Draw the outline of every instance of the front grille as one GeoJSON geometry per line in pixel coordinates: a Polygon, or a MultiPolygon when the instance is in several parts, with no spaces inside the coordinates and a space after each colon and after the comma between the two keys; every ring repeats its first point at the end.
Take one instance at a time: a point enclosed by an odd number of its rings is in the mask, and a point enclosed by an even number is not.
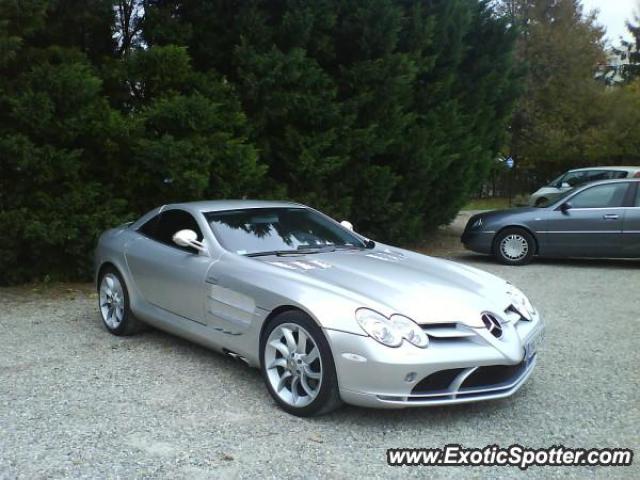
{"type": "Polygon", "coordinates": [[[502,336],[503,331],[502,326],[500,321],[497,317],[490,313],[483,313],[481,317],[483,324],[494,337],[499,338],[502,336]]]}
{"type": "Polygon", "coordinates": [[[470,399],[482,399],[495,398],[500,395],[507,396],[515,391],[530,373],[535,363],[535,355],[529,360],[513,366],[503,365],[442,370],[426,377],[415,386],[409,395],[403,396],[397,396],[379,395],[378,398],[383,401],[398,403],[418,403],[422,405],[435,405],[454,402],[458,400],[463,401],[470,399]],[[456,380],[468,374],[459,386],[456,380]]]}
{"type": "Polygon", "coordinates": [[[438,371],[429,375],[416,384],[411,393],[414,394],[424,394],[438,391],[447,390],[455,378],[465,369],[463,368],[457,368],[455,369],[449,369],[438,371]]]}
{"type": "Polygon", "coordinates": [[[514,365],[499,365],[479,367],[473,372],[469,376],[462,384],[462,389],[471,388],[486,387],[503,384],[508,382],[520,375],[525,368],[525,362],[521,362],[520,364],[514,365]]]}

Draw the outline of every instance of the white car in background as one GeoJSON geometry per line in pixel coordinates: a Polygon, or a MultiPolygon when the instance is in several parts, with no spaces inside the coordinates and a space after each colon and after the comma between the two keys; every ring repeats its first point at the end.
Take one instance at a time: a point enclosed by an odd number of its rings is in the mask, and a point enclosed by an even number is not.
{"type": "Polygon", "coordinates": [[[610,167],[592,167],[569,170],[555,179],[546,186],[541,188],[530,196],[529,201],[529,205],[539,207],[544,206],[555,199],[563,193],[586,183],[602,180],[617,179],[640,177],[640,166],[619,167],[612,166],[610,167]]]}

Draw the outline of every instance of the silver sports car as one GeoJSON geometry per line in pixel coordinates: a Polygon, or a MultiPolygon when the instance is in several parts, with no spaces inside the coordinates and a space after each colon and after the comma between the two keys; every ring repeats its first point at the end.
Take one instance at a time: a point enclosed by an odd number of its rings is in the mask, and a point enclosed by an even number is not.
{"type": "Polygon", "coordinates": [[[133,334],[143,322],[199,343],[260,368],[270,394],[284,410],[304,417],[328,412],[344,402],[371,407],[391,408],[442,405],[507,397],[514,393],[532,373],[543,331],[541,316],[521,291],[500,278],[466,266],[377,243],[353,232],[348,222],[339,223],[317,211],[300,204],[245,200],[199,202],[167,205],[153,210],[134,222],[107,231],[100,237],[96,252],[96,278],[99,294],[99,309],[106,328],[115,335],[133,334]]]}

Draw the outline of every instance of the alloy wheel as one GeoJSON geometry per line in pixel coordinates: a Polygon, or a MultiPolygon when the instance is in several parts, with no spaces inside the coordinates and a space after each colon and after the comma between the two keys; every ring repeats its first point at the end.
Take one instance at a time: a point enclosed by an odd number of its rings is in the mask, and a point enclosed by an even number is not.
{"type": "Polygon", "coordinates": [[[266,343],[264,353],[267,377],[272,389],[281,400],[292,407],[305,407],[314,401],[320,391],[322,380],[322,362],[318,346],[308,331],[299,325],[292,323],[284,323],[277,326],[270,334],[266,343]]]}
{"type": "Polygon", "coordinates": [[[100,286],[99,298],[100,306],[100,310],[104,323],[111,329],[117,329],[124,319],[125,305],[125,298],[123,288],[117,276],[112,273],[107,273],[102,279],[100,286]]]}

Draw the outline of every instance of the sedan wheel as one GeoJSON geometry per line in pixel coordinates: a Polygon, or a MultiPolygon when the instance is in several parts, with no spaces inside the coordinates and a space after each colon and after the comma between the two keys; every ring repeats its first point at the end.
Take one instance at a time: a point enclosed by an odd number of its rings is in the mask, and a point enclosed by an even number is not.
{"type": "Polygon", "coordinates": [[[529,246],[527,240],[522,236],[515,233],[504,238],[500,244],[501,254],[513,261],[517,261],[525,257],[528,252],[529,246]]]}
{"type": "Polygon", "coordinates": [[[298,311],[288,311],[276,317],[266,328],[261,341],[261,369],[269,391],[278,404],[289,413],[300,416],[308,416],[326,413],[336,408],[341,402],[339,396],[334,362],[329,346],[320,328],[305,313],[298,311]]]}
{"type": "Polygon", "coordinates": [[[517,228],[508,228],[499,233],[494,244],[494,252],[497,259],[503,263],[513,265],[522,265],[530,262],[535,252],[535,241],[530,233],[523,229],[517,228]]]}

